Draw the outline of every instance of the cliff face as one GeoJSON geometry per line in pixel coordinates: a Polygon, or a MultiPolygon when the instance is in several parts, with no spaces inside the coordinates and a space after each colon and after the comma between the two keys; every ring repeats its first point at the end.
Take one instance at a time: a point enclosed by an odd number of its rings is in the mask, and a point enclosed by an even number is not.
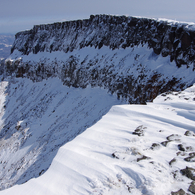
{"type": "Polygon", "coordinates": [[[144,18],[139,18],[120,16],[96,15],[98,16],[90,16],[90,19],[86,20],[82,20],[59,23],[55,23],[50,25],[42,25],[34,26],[33,30],[17,33],[16,36],[16,40],[14,45],[12,48],[12,52],[16,49],[20,51],[25,55],[27,55],[31,52],[36,53],[45,51],[48,52],[59,51],[70,52],[76,49],[80,49],[84,47],[93,46],[100,49],[103,46],[107,46],[111,49],[131,47],[141,44],[143,45],[147,43],[149,48],[152,48],[156,54],[160,54],[164,57],[170,55],[170,59],[176,61],[177,65],[180,66],[184,64],[188,64],[190,62],[194,62],[195,58],[194,53],[195,45],[194,47],[195,39],[195,31],[191,30],[190,29],[188,24],[170,24],[166,21],[160,21],[144,18]],[[182,60],[181,57],[185,57],[182,60]]]}
{"type": "Polygon", "coordinates": [[[38,81],[51,76],[57,76],[68,86],[80,87],[84,88],[88,85],[105,87],[112,93],[117,93],[118,98],[125,98],[131,103],[144,103],[147,101],[151,101],[160,93],[170,90],[179,90],[190,85],[194,82],[195,54],[195,32],[189,24],[176,23],[165,21],[159,21],[151,19],[120,16],[97,15],[93,16],[86,20],[82,20],[34,26],[32,30],[17,33],[15,37],[15,41],[11,50],[12,54],[11,59],[7,61],[7,74],[14,74],[18,77],[27,77],[38,81]],[[59,57],[59,52],[65,55],[59,57]],[[171,70],[166,65],[171,64],[171,70]],[[96,54],[91,56],[91,52],[96,54]],[[162,69],[166,70],[162,74],[162,69]],[[38,56],[41,57],[37,60],[38,56]]]}
{"type": "MultiPolygon", "coordinates": [[[[173,23],[149,19],[117,16],[96,15],[87,20],[83,20],[35,26],[32,30],[18,33],[17,32],[10,57],[0,67],[0,77],[2,81],[0,87],[0,117],[0,148],[2,152],[0,156],[0,190],[11,187],[16,184],[21,184],[32,178],[41,175],[47,170],[58,150],[62,145],[73,139],[80,133],[98,121],[113,105],[122,103],[115,98],[126,100],[130,103],[145,103],[154,99],[159,93],[186,88],[195,82],[194,65],[194,34],[193,27],[187,24],[173,23]]],[[[177,92],[178,97],[184,97],[177,92]]]]}

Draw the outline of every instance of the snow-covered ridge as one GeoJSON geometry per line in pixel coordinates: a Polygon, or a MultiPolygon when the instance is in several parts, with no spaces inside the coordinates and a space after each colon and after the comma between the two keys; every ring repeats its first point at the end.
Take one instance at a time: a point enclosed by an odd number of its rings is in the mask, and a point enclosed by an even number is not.
{"type": "Polygon", "coordinates": [[[100,15],[91,15],[89,19],[73,21],[43,25],[36,25],[32,30],[16,33],[16,39],[12,48],[12,52],[15,50],[21,51],[23,55],[27,55],[32,52],[35,53],[46,51],[46,52],[61,51],[65,52],[72,51],[76,49],[80,49],[84,47],[93,46],[96,48],[100,48],[105,45],[111,49],[133,47],[140,44],[144,45],[148,43],[148,47],[153,49],[156,54],[160,54],[165,57],[169,55],[172,62],[174,60],[178,66],[194,62],[194,50],[195,32],[191,24],[186,23],[171,22],[164,20],[157,20],[145,18],[139,18],[122,16],[100,15]],[[182,60],[181,55],[186,58],[182,60]]]}
{"type": "Polygon", "coordinates": [[[39,178],[33,179],[24,184],[15,186],[9,189],[0,192],[0,195],[8,195],[15,194],[19,195],[32,194],[62,195],[66,194],[70,195],[91,194],[96,195],[100,194],[107,195],[124,195],[128,194],[139,195],[181,195],[187,194],[191,195],[195,193],[194,175],[195,169],[195,147],[194,143],[195,139],[195,86],[180,92],[165,93],[157,97],[154,102],[147,105],[121,105],[113,106],[107,114],[103,118],[72,141],[61,147],[47,172],[40,176],[39,178]]]}

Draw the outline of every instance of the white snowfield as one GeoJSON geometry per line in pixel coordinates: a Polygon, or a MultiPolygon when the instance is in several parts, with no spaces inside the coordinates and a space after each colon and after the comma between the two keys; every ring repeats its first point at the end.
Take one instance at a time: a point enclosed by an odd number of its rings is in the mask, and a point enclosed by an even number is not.
{"type": "Polygon", "coordinates": [[[181,174],[181,170],[187,167],[195,168],[195,159],[192,154],[195,152],[195,85],[182,92],[174,92],[160,95],[153,102],[146,105],[115,105],[110,110],[102,119],[71,141],[60,148],[51,165],[45,173],[36,179],[32,179],[25,183],[20,185],[16,185],[8,189],[1,191],[0,195],[11,195],[15,194],[20,195],[83,195],[91,194],[98,195],[121,195],[130,194],[167,195],[182,189],[187,193],[192,194],[188,189],[192,180],[181,174]]]}

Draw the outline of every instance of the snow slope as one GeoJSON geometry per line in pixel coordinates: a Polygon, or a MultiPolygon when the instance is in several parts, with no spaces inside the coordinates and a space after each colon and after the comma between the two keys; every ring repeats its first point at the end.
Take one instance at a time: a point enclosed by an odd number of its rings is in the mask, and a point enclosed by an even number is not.
{"type": "Polygon", "coordinates": [[[64,85],[84,88],[87,86],[96,86],[104,87],[108,91],[117,95],[121,99],[125,99],[130,103],[144,103],[148,101],[152,101],[157,95],[163,92],[174,90],[178,91],[192,85],[195,81],[195,76],[192,65],[188,67],[184,66],[178,68],[175,62],[170,62],[170,56],[163,57],[154,53],[152,49],[149,49],[147,44],[143,45],[139,45],[132,48],[130,47],[125,49],[121,48],[120,49],[110,50],[109,47],[103,46],[100,50],[93,47],[86,47],[79,50],[75,50],[71,52],[65,53],[61,51],[51,52],[53,53],[45,52],[40,52],[36,54],[31,53],[28,55],[24,55],[16,50],[10,56],[6,61],[13,64],[8,66],[5,72],[17,77],[26,77],[36,81],[48,78],[48,75],[60,78],[64,85]]]}
{"type": "Polygon", "coordinates": [[[33,179],[24,184],[15,186],[0,192],[0,195],[9,195],[14,194],[21,195],[32,194],[41,195],[45,194],[49,195],[80,194],[130,194],[166,194],[171,194],[171,190],[175,192],[182,188],[186,192],[190,193],[188,189],[192,180],[181,174],[181,170],[187,167],[195,168],[194,160],[195,144],[195,86],[193,86],[182,92],[165,93],[157,97],[154,102],[146,105],[119,105],[113,106],[110,110],[101,120],[71,141],[60,148],[49,169],[42,175],[39,178],[33,179]]]}
{"type": "Polygon", "coordinates": [[[118,17],[102,15],[98,15],[86,20],[35,26],[32,30],[17,33],[10,56],[1,67],[2,74],[0,92],[0,190],[15,186],[0,193],[5,194],[73,194],[168,194],[181,188],[187,191],[195,172],[193,162],[195,161],[194,143],[194,87],[182,92],[169,92],[182,90],[192,85],[195,81],[194,77],[195,63],[194,55],[195,47],[194,30],[187,24],[172,23],[147,19],[139,19],[124,16],[118,17]],[[125,105],[121,106],[121,100],[131,103],[145,103],[152,100],[161,93],[170,91],[155,99],[154,103],[149,103],[145,106],[125,105]],[[188,179],[184,176],[189,171],[186,166],[194,171],[188,179]]]}
{"type": "Polygon", "coordinates": [[[10,187],[16,183],[19,184],[26,182],[33,177],[37,177],[44,173],[50,165],[60,146],[73,139],[79,134],[99,120],[104,114],[108,112],[112,105],[120,103],[115,96],[109,95],[106,90],[99,88],[89,88],[83,89],[68,87],[64,86],[60,80],[56,78],[52,78],[34,83],[28,79],[24,79],[9,78],[9,81],[2,81],[0,88],[0,101],[0,114],[1,118],[0,123],[0,181],[0,188],[3,189],[10,187]]]}

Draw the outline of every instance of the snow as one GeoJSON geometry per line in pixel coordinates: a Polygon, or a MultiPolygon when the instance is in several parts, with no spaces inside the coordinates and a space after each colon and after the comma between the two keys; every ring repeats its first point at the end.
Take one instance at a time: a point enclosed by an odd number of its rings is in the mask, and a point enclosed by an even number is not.
{"type": "Polygon", "coordinates": [[[146,81],[155,72],[162,75],[161,79],[169,80],[171,78],[177,78],[178,80],[182,79],[182,81],[187,83],[188,85],[192,85],[195,81],[193,71],[193,65],[186,69],[186,65],[179,68],[177,67],[175,62],[170,62],[170,56],[164,57],[160,55],[156,55],[153,51],[153,49],[149,49],[146,43],[143,47],[140,43],[140,45],[130,48],[130,47],[125,49],[121,48],[113,50],[110,50],[109,47],[104,46],[100,49],[96,49],[93,47],[87,47],[80,49],[76,49],[71,52],[65,53],[63,51],[49,52],[40,52],[36,54],[31,53],[28,55],[22,55],[18,50],[14,50],[14,51],[7,59],[7,61],[11,61],[22,60],[23,63],[29,63],[32,67],[37,65],[38,63],[42,63],[47,64],[47,67],[52,67],[55,61],[58,65],[59,70],[63,66],[63,62],[65,62],[72,56],[76,57],[81,64],[85,59],[85,64],[89,63],[91,59],[94,63],[92,66],[100,69],[105,68],[112,65],[115,69],[111,69],[113,74],[121,75],[124,77],[128,75],[132,75],[135,78],[142,73],[146,75],[146,81]],[[97,60],[97,64],[93,61],[97,60]]]}
{"type": "MultiPolygon", "coordinates": [[[[65,53],[58,47],[59,37],[55,39],[51,37],[47,45],[53,44],[59,51],[47,49],[36,54],[23,55],[16,48],[7,60],[11,64],[15,61],[17,65],[28,64],[32,71],[36,72],[37,65],[44,64],[49,71],[55,68],[50,77],[42,73],[34,75],[38,78],[28,77],[41,82],[34,82],[26,78],[16,78],[16,72],[11,74],[0,81],[0,188],[0,195],[46,194],[50,195],[73,194],[105,194],[109,195],[130,194],[169,194],[173,191],[177,191],[182,188],[186,193],[192,180],[181,174],[181,170],[187,167],[195,168],[195,147],[194,143],[195,135],[195,85],[183,91],[177,92],[167,92],[158,96],[153,102],[146,105],[127,105],[121,101],[117,100],[116,91],[109,89],[114,95],[108,93],[108,84],[116,87],[116,81],[122,82],[122,78],[130,76],[136,80],[135,85],[141,84],[145,85],[152,75],[161,75],[158,81],[166,83],[174,78],[182,81],[185,87],[189,86],[195,82],[193,64],[184,65],[178,68],[175,62],[170,62],[170,56],[164,57],[155,54],[153,50],[146,45],[141,44],[132,48],[120,48],[112,50],[108,47],[104,46],[97,50],[94,46],[80,49],[79,44],[70,52],[65,53]],[[83,77],[83,81],[74,88],[65,86],[61,83],[71,82],[71,77],[63,78],[62,71],[63,66],[74,57],[77,63],[77,69],[83,67],[89,70],[83,77]],[[92,80],[89,75],[96,69],[108,71],[98,80],[92,80]],[[108,78],[107,83],[101,81],[108,78]],[[78,88],[84,85],[85,89],[78,88]]],[[[192,30],[194,29],[194,23],[180,23],[166,19],[170,25],[184,26],[192,30]]],[[[69,30],[64,44],[71,45],[72,35],[69,30]]],[[[88,30],[85,42],[90,42],[95,35],[88,30]]],[[[22,48],[23,44],[28,36],[18,40],[18,46],[22,48]]],[[[164,41],[168,40],[170,36],[164,36],[164,41]]],[[[81,36],[77,41],[82,42],[81,36]]],[[[163,18],[158,21],[166,21],[163,18]]],[[[183,54],[177,59],[183,58],[183,54]]],[[[152,83],[156,84],[153,78],[152,83]]],[[[71,73],[75,76],[76,72],[71,73]]],[[[66,45],[62,45],[65,49],[66,45]]]]}
{"type": "Polygon", "coordinates": [[[25,183],[20,185],[16,185],[8,189],[1,191],[0,195],[8,195],[15,194],[19,195],[28,194],[46,195],[83,194],[102,194],[106,195],[133,194],[153,194],[164,195],[171,194],[171,191],[177,191],[181,188],[190,194],[188,190],[191,180],[181,174],[180,170],[185,168],[186,166],[195,168],[194,162],[188,162],[184,160],[191,153],[195,151],[194,139],[195,125],[195,85],[181,92],[176,92],[166,93],[159,96],[153,102],[146,105],[116,105],[111,108],[109,112],[105,115],[95,124],[87,129],[73,140],[62,146],[58,151],[49,168],[44,174],[37,178],[32,179],[25,183]],[[139,136],[133,133],[138,129],[143,131],[144,136],[139,136]],[[183,152],[177,147],[181,143],[187,149],[183,152]],[[184,135],[186,131],[191,131],[190,136],[184,135]],[[164,141],[168,142],[167,147],[162,144],[164,141]]]}
{"type": "Polygon", "coordinates": [[[71,140],[88,127],[92,125],[100,119],[110,109],[112,105],[120,104],[116,97],[108,94],[106,90],[98,88],[89,88],[83,89],[65,87],[60,80],[56,78],[50,78],[50,79],[35,83],[28,79],[13,79],[10,82],[6,81],[1,82],[1,96],[0,100],[1,112],[1,119],[0,124],[1,130],[0,134],[1,138],[0,143],[0,148],[1,152],[0,159],[1,164],[0,169],[1,187],[2,188],[8,187],[16,182],[20,184],[28,180],[33,177],[38,177],[42,172],[46,171],[60,146],[71,140]]]}
{"type": "MultiPolygon", "coordinates": [[[[0,90],[0,151],[0,171],[1,187],[0,195],[46,194],[50,195],[73,194],[106,194],[110,195],[129,194],[151,194],[166,195],[181,188],[187,192],[191,180],[181,174],[180,170],[187,166],[195,169],[194,159],[186,160],[195,150],[194,142],[195,136],[195,85],[181,92],[169,92],[159,95],[153,102],[146,105],[120,105],[126,103],[117,100],[115,92],[112,96],[102,87],[91,88],[92,83],[88,82],[85,89],[63,86],[61,79],[61,72],[63,64],[73,56],[78,60],[78,67],[88,65],[89,70],[97,68],[102,69],[110,65],[110,73],[106,76],[111,78],[115,74],[118,78],[132,75],[138,83],[144,84],[154,73],[162,75],[161,81],[168,81],[174,78],[181,80],[188,86],[195,82],[192,66],[178,68],[174,61],[170,63],[170,56],[164,57],[154,54],[153,49],[149,49],[147,44],[131,48],[110,50],[106,45],[98,49],[91,47],[87,47],[80,49],[75,49],[71,52],[65,53],[61,51],[51,52],[39,52],[35,54],[22,55],[18,50],[14,51],[6,61],[21,61],[30,64],[32,70],[36,70],[37,64],[43,63],[49,68],[55,67],[57,69],[56,78],[42,79],[37,83],[25,78],[15,78],[14,74],[1,83],[0,90]],[[139,82],[139,77],[143,73],[147,77],[139,82]],[[89,66],[90,62],[94,63],[93,67],[89,66]],[[184,135],[188,131],[189,136],[184,135]]],[[[116,85],[111,79],[110,84],[116,85]]],[[[167,22],[174,23],[172,20],[167,22]]],[[[100,78],[100,87],[102,81],[100,78]]]]}

